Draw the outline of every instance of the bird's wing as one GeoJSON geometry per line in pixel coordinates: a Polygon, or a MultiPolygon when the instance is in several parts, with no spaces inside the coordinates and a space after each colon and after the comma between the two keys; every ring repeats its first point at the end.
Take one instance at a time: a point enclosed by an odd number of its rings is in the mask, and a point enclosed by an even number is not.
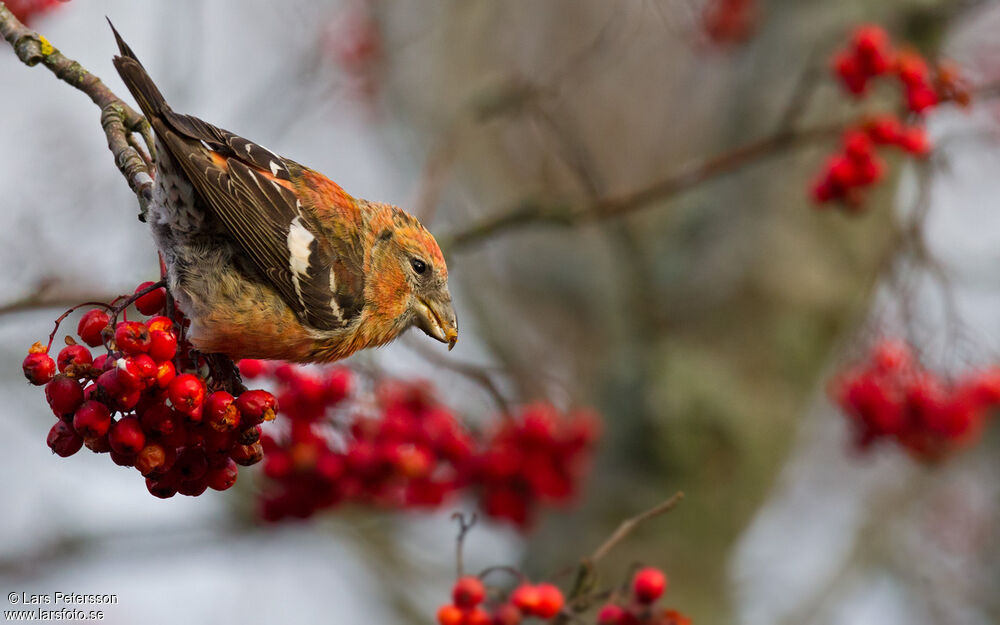
{"type": "Polygon", "coordinates": [[[152,123],[161,140],[200,194],[241,249],[306,325],[321,330],[333,330],[346,326],[360,313],[363,302],[364,279],[360,258],[348,227],[321,227],[313,213],[302,206],[292,182],[289,167],[299,167],[259,145],[193,117],[166,111],[152,123]],[[342,236],[330,236],[331,231],[342,236]]]}

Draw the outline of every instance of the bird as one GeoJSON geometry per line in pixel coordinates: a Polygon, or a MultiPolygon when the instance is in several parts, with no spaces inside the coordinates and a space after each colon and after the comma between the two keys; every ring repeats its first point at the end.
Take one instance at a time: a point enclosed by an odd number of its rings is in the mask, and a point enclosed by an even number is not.
{"type": "Polygon", "coordinates": [[[413,326],[453,349],[458,337],[457,321],[448,285],[448,271],[443,254],[433,235],[414,217],[396,206],[352,197],[329,178],[242,137],[193,116],[174,112],[129,46],[108,19],[119,49],[112,63],[151,126],[155,139],[155,178],[146,218],[165,268],[167,289],[190,324],[186,338],[203,354],[222,354],[234,360],[250,358],[300,362],[332,362],[367,348],[385,345],[413,326]]]}

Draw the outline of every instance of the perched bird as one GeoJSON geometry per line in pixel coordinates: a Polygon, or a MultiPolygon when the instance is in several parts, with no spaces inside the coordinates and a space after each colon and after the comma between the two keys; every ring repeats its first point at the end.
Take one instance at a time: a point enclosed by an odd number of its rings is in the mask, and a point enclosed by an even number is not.
{"type": "Polygon", "coordinates": [[[354,198],[325,176],[232,133],[193,117],[173,112],[129,46],[112,27],[121,55],[114,58],[114,65],[154,130],[157,151],[155,185],[147,217],[166,268],[169,290],[191,323],[188,338],[202,353],[222,353],[234,359],[253,358],[314,362],[335,361],[367,347],[385,345],[413,324],[432,337],[453,347],[457,339],[457,324],[448,287],[446,262],[433,236],[412,216],[394,206],[354,198]]]}

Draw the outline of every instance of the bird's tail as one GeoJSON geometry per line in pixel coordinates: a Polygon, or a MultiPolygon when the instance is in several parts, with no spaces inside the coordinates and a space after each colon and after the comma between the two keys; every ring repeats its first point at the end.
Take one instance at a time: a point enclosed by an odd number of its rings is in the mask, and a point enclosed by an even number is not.
{"type": "Polygon", "coordinates": [[[125,84],[137,102],[144,115],[151,121],[154,117],[158,117],[171,110],[158,88],[152,80],[132,50],[122,38],[109,19],[108,22],[116,39],[121,55],[113,58],[114,65],[125,84]]]}

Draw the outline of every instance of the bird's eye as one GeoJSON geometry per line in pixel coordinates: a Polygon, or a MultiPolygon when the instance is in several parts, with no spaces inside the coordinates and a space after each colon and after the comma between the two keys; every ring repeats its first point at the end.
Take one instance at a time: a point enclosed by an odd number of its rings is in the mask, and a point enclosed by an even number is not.
{"type": "Polygon", "coordinates": [[[426,262],[416,258],[412,258],[410,262],[413,269],[417,274],[424,274],[427,268],[426,262]]]}

